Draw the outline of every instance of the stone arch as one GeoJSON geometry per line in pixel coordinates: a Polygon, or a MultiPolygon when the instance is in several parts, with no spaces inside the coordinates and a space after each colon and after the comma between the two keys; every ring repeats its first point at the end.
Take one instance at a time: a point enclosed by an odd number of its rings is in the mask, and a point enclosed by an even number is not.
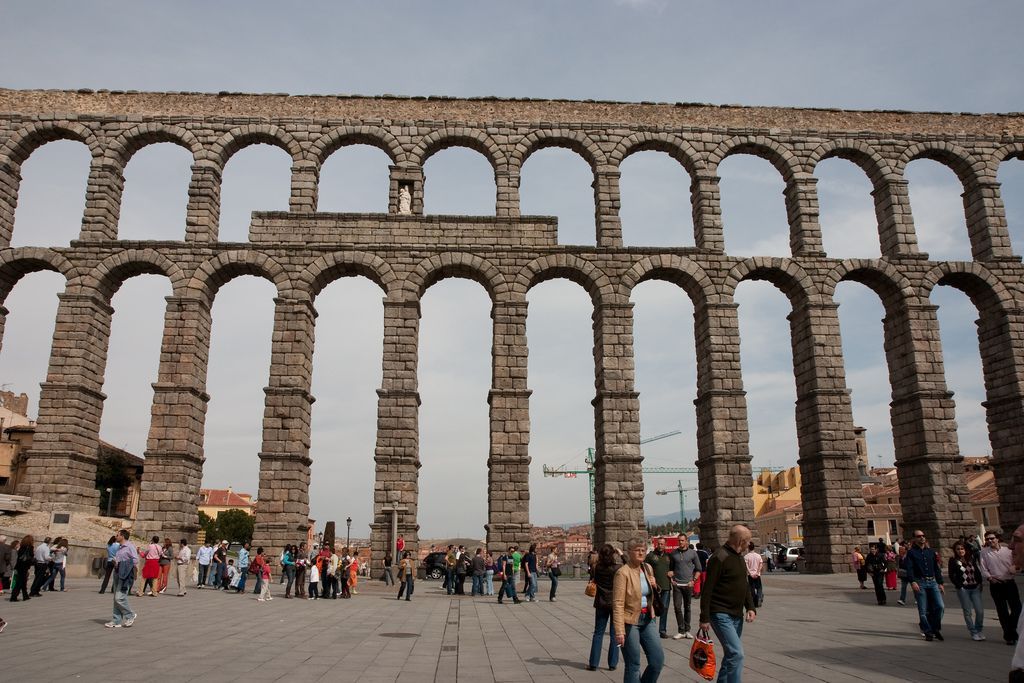
{"type": "Polygon", "coordinates": [[[255,144],[266,144],[283,149],[291,158],[293,163],[303,160],[306,154],[299,142],[287,131],[277,126],[266,124],[254,124],[235,128],[224,134],[210,149],[208,154],[222,169],[235,153],[248,146],[255,144]]]}
{"type": "Polygon", "coordinates": [[[814,175],[817,166],[820,162],[830,158],[837,158],[849,161],[855,164],[863,170],[872,184],[876,189],[882,184],[883,179],[894,176],[891,164],[872,146],[860,140],[852,139],[839,139],[823,143],[812,152],[806,163],[808,173],[814,175]]]}
{"type": "Polygon", "coordinates": [[[445,278],[460,277],[472,280],[482,285],[493,302],[505,297],[510,288],[499,268],[482,257],[462,252],[446,252],[425,259],[419,262],[403,282],[401,289],[406,292],[406,297],[411,300],[419,300],[430,286],[445,278]]]}
{"type": "Polygon", "coordinates": [[[322,134],[309,149],[309,154],[319,166],[323,165],[330,156],[339,149],[346,146],[358,144],[366,144],[377,148],[386,153],[394,164],[404,164],[408,162],[408,154],[397,139],[390,131],[378,126],[361,125],[363,126],[343,126],[331,129],[322,134]]]}
{"type": "Polygon", "coordinates": [[[897,310],[906,302],[914,301],[917,297],[914,287],[898,268],[886,261],[863,259],[848,259],[833,268],[826,276],[821,287],[822,295],[832,300],[839,283],[845,281],[857,282],[869,288],[879,297],[887,314],[897,310]]]}
{"type": "Polygon", "coordinates": [[[649,132],[644,131],[634,134],[620,141],[613,152],[608,156],[608,162],[616,167],[620,166],[623,161],[633,154],[644,151],[655,151],[664,152],[680,163],[691,177],[704,170],[706,165],[701,155],[688,141],[674,134],[649,132]]]}
{"type": "Polygon", "coordinates": [[[495,171],[506,167],[507,163],[504,153],[494,140],[483,130],[465,127],[457,127],[433,131],[422,139],[408,156],[415,165],[422,167],[430,157],[440,151],[453,147],[466,147],[474,150],[484,155],[495,171]]]}
{"type": "Polygon", "coordinates": [[[61,140],[70,140],[85,143],[94,159],[102,155],[102,148],[99,140],[92,130],[78,122],[57,122],[55,123],[35,123],[18,130],[0,150],[0,164],[9,164],[17,167],[24,163],[33,152],[46,143],[61,140]]]}
{"type": "Polygon", "coordinates": [[[296,298],[293,283],[285,268],[268,255],[260,252],[248,250],[234,250],[219,254],[207,260],[198,266],[188,283],[187,290],[194,296],[200,298],[208,305],[212,305],[218,289],[240,275],[254,275],[273,282],[277,290],[277,296],[284,298],[296,298]]]}
{"type": "Polygon", "coordinates": [[[374,254],[363,252],[336,252],[316,258],[296,279],[296,288],[305,291],[310,300],[314,300],[326,286],[340,277],[351,276],[365,276],[376,284],[388,295],[397,287],[398,279],[390,265],[382,258],[374,254]]]}
{"type": "Polygon", "coordinates": [[[957,176],[966,191],[976,183],[980,175],[985,173],[985,164],[976,160],[971,153],[959,146],[947,141],[935,140],[924,142],[915,143],[906,148],[900,157],[895,170],[902,178],[905,174],[906,166],[912,161],[919,159],[928,159],[939,162],[952,170],[957,176]]]}
{"type": "Polygon", "coordinates": [[[802,172],[799,161],[793,151],[784,145],[770,138],[763,136],[737,136],[722,141],[716,149],[709,154],[708,161],[708,169],[717,174],[718,167],[723,160],[729,156],[737,154],[750,154],[769,161],[779,172],[787,184],[802,172]]]}
{"type": "Polygon", "coordinates": [[[539,150],[551,147],[558,147],[568,149],[580,155],[595,171],[599,168],[606,167],[609,163],[605,154],[598,144],[585,133],[577,130],[555,130],[536,130],[523,137],[516,145],[510,155],[509,162],[510,166],[516,169],[521,169],[523,165],[532,154],[539,150]]]}
{"type": "Polygon", "coordinates": [[[922,298],[929,298],[936,285],[949,285],[961,291],[968,296],[980,314],[990,311],[1006,312],[1014,307],[1014,293],[1004,285],[1000,279],[978,262],[943,262],[932,268],[922,279],[921,288],[922,298]]]}
{"type": "Polygon", "coordinates": [[[105,155],[112,159],[119,168],[124,169],[137,151],[152,144],[169,142],[184,148],[192,154],[194,160],[201,155],[202,145],[192,132],[182,127],[153,122],[139,125],[123,133],[110,142],[105,155]]]}
{"type": "Polygon", "coordinates": [[[187,283],[186,276],[179,266],[154,249],[127,249],[107,257],[88,273],[81,276],[81,285],[99,292],[109,303],[126,280],[137,275],[148,274],[162,275],[168,277],[174,294],[180,294],[187,283]]]}
{"type": "Polygon", "coordinates": [[[646,257],[635,263],[620,279],[620,289],[625,297],[629,298],[634,288],[645,281],[654,280],[663,280],[677,285],[686,292],[695,308],[710,302],[715,302],[718,298],[714,285],[707,273],[696,263],[678,255],[656,255],[646,257]]]}
{"type": "Polygon", "coordinates": [[[821,295],[814,281],[799,264],[789,259],[768,257],[753,257],[740,262],[734,266],[725,279],[722,295],[732,299],[740,282],[747,280],[761,280],[770,282],[786,295],[794,307],[808,303],[820,301],[821,295]]]}
{"type": "Polygon", "coordinates": [[[63,275],[66,281],[70,281],[74,277],[75,269],[72,263],[62,255],[50,249],[35,247],[23,247],[4,250],[0,255],[0,304],[1,306],[19,280],[29,274],[42,271],[52,271],[63,275]]]}
{"type": "Polygon", "coordinates": [[[517,273],[514,284],[514,291],[524,297],[531,288],[543,282],[554,279],[566,279],[580,285],[588,293],[595,305],[601,302],[610,303],[617,300],[628,301],[628,295],[624,297],[619,296],[611,279],[606,273],[592,262],[570,254],[552,254],[534,259],[517,273]]]}

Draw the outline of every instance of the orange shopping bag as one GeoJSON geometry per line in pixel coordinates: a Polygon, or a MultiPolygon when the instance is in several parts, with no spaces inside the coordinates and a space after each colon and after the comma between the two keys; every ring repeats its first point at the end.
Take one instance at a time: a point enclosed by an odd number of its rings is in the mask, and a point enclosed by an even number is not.
{"type": "Polygon", "coordinates": [[[707,629],[700,629],[696,635],[691,650],[689,660],[690,668],[706,680],[712,680],[716,674],[716,661],[713,644],[707,629]]]}

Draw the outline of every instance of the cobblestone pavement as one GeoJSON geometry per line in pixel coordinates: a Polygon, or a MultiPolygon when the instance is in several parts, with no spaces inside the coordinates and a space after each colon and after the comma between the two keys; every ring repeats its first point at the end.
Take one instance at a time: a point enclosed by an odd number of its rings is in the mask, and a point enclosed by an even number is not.
{"type": "MultiPolygon", "coordinates": [[[[104,629],[110,617],[111,596],[97,594],[98,582],[74,580],[65,594],[55,593],[24,603],[0,602],[0,615],[11,624],[0,637],[0,653],[4,653],[3,681],[89,681],[154,678],[147,671],[181,682],[215,675],[218,681],[302,681],[417,682],[620,681],[623,671],[585,671],[594,615],[580,581],[562,581],[557,603],[546,601],[548,585],[542,581],[539,603],[497,605],[493,598],[447,597],[436,582],[418,581],[413,602],[398,601],[378,582],[363,582],[353,600],[307,602],[283,599],[283,587],[275,583],[272,603],[210,590],[190,590],[186,597],[130,598],[140,618],[132,628],[104,629]]],[[[746,683],[767,681],[843,683],[857,681],[1005,681],[1012,650],[1002,642],[994,610],[986,604],[986,642],[970,641],[956,597],[948,594],[943,643],[926,643],[919,634],[914,606],[898,607],[891,592],[888,607],[875,606],[872,590],[858,590],[853,576],[808,576],[775,574],[765,577],[766,601],[755,624],[746,626],[746,683]]],[[[665,640],[666,666],[661,681],[702,680],[686,667],[689,641],[665,640]]]]}

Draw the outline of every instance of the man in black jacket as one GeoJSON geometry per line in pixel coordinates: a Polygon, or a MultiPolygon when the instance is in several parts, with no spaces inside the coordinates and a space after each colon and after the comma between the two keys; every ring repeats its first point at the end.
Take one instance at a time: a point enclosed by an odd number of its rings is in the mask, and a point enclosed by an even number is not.
{"type": "Polygon", "coordinates": [[[715,551],[708,561],[706,574],[703,580],[700,614],[700,630],[713,629],[725,652],[719,671],[719,681],[739,680],[742,669],[744,656],[741,639],[744,622],[751,623],[756,619],[756,609],[749,589],[747,568],[741,553],[746,549],[752,537],[751,531],[745,525],[736,525],[731,528],[727,542],[715,551]]]}

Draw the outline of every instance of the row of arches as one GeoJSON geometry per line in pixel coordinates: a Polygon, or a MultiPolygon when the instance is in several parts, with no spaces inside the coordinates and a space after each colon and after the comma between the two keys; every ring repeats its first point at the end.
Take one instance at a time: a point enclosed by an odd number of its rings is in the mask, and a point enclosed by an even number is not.
{"type": "MultiPolygon", "coordinates": [[[[934,320],[930,318],[927,297],[934,285],[947,283],[966,291],[978,305],[987,337],[982,341],[991,402],[1002,406],[1013,397],[1013,388],[996,370],[1015,365],[1015,351],[1006,334],[1016,307],[1008,290],[980,264],[947,264],[911,277],[882,262],[848,262],[837,264],[829,277],[810,276],[797,264],[778,259],[749,259],[724,272],[677,256],[665,255],[640,258],[628,270],[609,276],[604,265],[566,254],[542,257],[512,269],[499,259],[466,254],[439,254],[400,269],[378,256],[345,252],[322,256],[304,268],[286,267],[267,254],[230,252],[190,269],[191,276],[168,275],[179,288],[168,309],[181,306],[180,325],[197,320],[209,321],[209,306],[219,287],[241,274],[255,274],[274,282],[280,299],[274,330],[292,329],[298,319],[300,334],[274,353],[307,358],[312,351],[312,324],[305,307],[326,284],[344,275],[364,275],[376,281],[388,296],[385,308],[385,345],[390,328],[397,348],[409,346],[408,323],[418,321],[418,313],[404,304],[418,301],[431,285],[447,277],[466,277],[486,287],[496,312],[495,324],[523,326],[522,343],[525,347],[525,313],[515,303],[535,285],[553,278],[567,278],[585,287],[594,303],[599,405],[606,402],[610,408],[629,403],[631,378],[610,380],[599,361],[616,359],[617,375],[623,359],[632,356],[616,333],[624,325],[631,325],[629,294],[638,283],[657,278],[680,285],[693,300],[700,344],[713,343],[714,329],[727,323],[734,287],[745,280],[764,279],[778,286],[791,300],[794,365],[797,369],[798,408],[812,424],[820,424],[828,412],[807,403],[821,395],[842,395],[841,360],[837,376],[835,362],[842,352],[819,342],[835,337],[830,298],[837,282],[859,280],[877,292],[886,309],[886,343],[894,389],[894,425],[899,425],[898,455],[921,457],[927,464],[935,445],[922,423],[933,402],[941,407],[941,360],[915,352],[922,342],[934,343],[934,320]],[[913,387],[927,387],[935,395],[913,387]]],[[[154,253],[126,251],[110,256],[102,267],[68,269],[41,250],[8,261],[8,281],[45,264],[81,274],[65,315],[81,317],[83,309],[102,315],[111,294],[129,274],[169,269],[154,253]]],[[[297,400],[308,402],[308,367],[274,367],[268,394],[268,414],[297,400]]],[[[734,399],[739,395],[716,389],[717,383],[739,382],[735,367],[714,367],[714,355],[699,346],[700,402],[734,399]]],[[[190,365],[187,357],[160,371],[174,406],[203,390],[195,375],[183,379],[179,365],[190,365]]],[[[842,439],[805,426],[801,431],[801,458],[810,461],[823,451],[837,451],[822,442],[842,439]]],[[[88,362],[71,368],[64,362],[56,364],[66,376],[50,383],[63,387],[95,384],[88,362]]],[[[411,355],[390,379],[386,367],[383,385],[415,386],[415,343],[411,355]]],[[[508,387],[508,401],[528,405],[525,375],[508,387]]],[[[280,461],[296,454],[283,441],[276,447],[262,449],[280,461]]],[[[999,442],[999,429],[1010,437],[1014,428],[1001,418],[994,421],[993,445],[999,442]]],[[[400,404],[407,397],[398,391],[381,395],[382,404],[400,404]]],[[[397,467],[391,462],[388,471],[401,471],[401,458],[417,459],[414,451],[388,455],[400,459],[397,467]]],[[[707,421],[699,421],[705,431],[712,444],[721,436],[707,421]]],[[[708,511],[722,504],[709,483],[708,511]]],[[[496,362],[514,355],[515,340],[507,351],[495,350],[496,362]]],[[[717,464],[706,450],[700,457],[713,472],[717,464]]],[[[835,487],[838,483],[806,477],[812,485],[835,487]]],[[[608,442],[603,449],[599,435],[599,457],[612,455],[608,442]]],[[[279,441],[265,427],[264,443],[279,441]]],[[[823,531],[838,522],[824,519],[823,531]]],[[[606,466],[617,461],[607,457],[599,462],[606,466]]],[[[185,356],[202,355],[201,351],[188,350],[185,356]]],[[[604,475],[622,478],[622,471],[604,475]]],[[[196,446],[202,450],[201,429],[196,446]]],[[[406,402],[402,410],[416,410],[406,402]]]]}
{"type": "Polygon", "coordinates": [[[348,145],[368,145],[383,151],[391,163],[387,208],[391,213],[402,211],[401,188],[411,191],[408,210],[417,215],[425,209],[424,164],[438,152],[459,146],[483,154],[494,176],[494,213],[499,216],[519,216],[521,167],[535,152],[552,147],[566,148],[587,166],[593,183],[592,203],[595,222],[591,240],[599,244],[621,244],[619,168],[634,153],[659,152],[673,159],[683,170],[674,206],[690,205],[695,247],[722,251],[719,166],[730,157],[753,155],[769,162],[782,183],[791,254],[815,255],[823,252],[815,171],[823,160],[838,159],[857,164],[869,183],[880,252],[887,255],[915,254],[918,249],[913,227],[905,174],[908,164],[919,159],[933,160],[955,173],[963,195],[964,236],[970,239],[972,257],[984,260],[1012,255],[998,179],[1001,163],[1022,156],[1018,145],[1005,145],[996,149],[968,150],[947,141],[871,143],[854,138],[794,145],[766,136],[739,136],[702,144],[668,133],[637,133],[612,143],[590,139],[584,131],[534,130],[518,142],[499,145],[484,132],[463,128],[438,130],[416,141],[412,136],[396,137],[387,130],[364,126],[340,129],[300,143],[284,129],[268,125],[238,127],[221,135],[154,123],[143,125],[101,143],[84,125],[33,127],[15,134],[7,145],[3,165],[10,177],[4,184],[12,218],[17,199],[21,166],[39,145],[54,139],[75,139],[91,146],[90,208],[83,222],[82,239],[116,239],[126,168],[133,155],[150,144],[169,143],[182,147],[192,157],[185,240],[216,240],[220,213],[220,187],[225,166],[235,153],[254,145],[271,145],[284,151],[291,162],[287,202],[292,211],[317,211],[321,169],[331,154],[348,145]]]}

